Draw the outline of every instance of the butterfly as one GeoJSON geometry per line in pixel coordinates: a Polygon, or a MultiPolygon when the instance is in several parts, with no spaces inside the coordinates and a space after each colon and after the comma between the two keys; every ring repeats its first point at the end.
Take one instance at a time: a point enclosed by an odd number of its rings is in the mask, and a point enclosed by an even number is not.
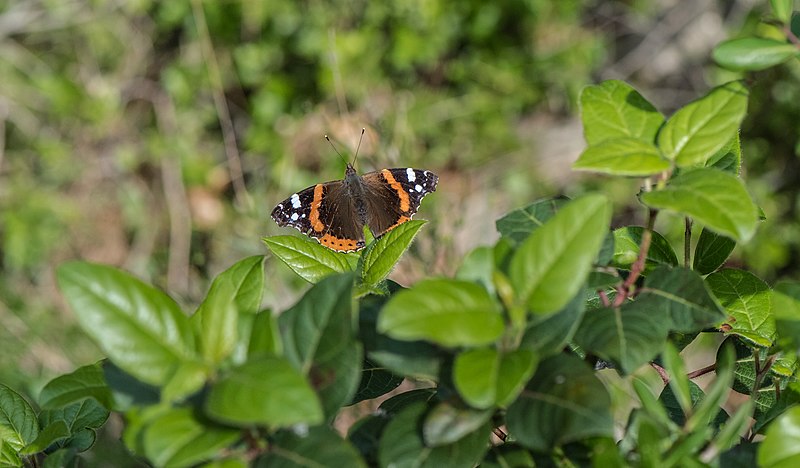
{"type": "Polygon", "coordinates": [[[363,227],[368,226],[376,238],[413,218],[426,194],[436,191],[438,176],[430,171],[411,168],[400,168],[384,169],[359,175],[352,164],[348,162],[344,179],[317,184],[295,193],[275,206],[270,216],[280,226],[290,226],[315,239],[322,245],[339,252],[357,251],[365,246],[363,227]]]}

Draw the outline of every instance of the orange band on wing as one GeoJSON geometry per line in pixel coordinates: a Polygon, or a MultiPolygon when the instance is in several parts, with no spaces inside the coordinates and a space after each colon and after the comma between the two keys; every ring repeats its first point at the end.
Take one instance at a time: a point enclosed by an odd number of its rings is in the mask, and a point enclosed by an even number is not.
{"type": "Polygon", "coordinates": [[[388,228],[385,232],[387,232],[393,229],[399,225],[406,222],[411,220],[411,217],[401,216],[397,221],[397,222],[388,228]]]}
{"type": "Polygon", "coordinates": [[[364,245],[358,246],[359,242],[355,240],[345,239],[338,238],[330,234],[326,234],[317,240],[321,243],[321,244],[333,250],[346,252],[351,251],[357,250],[364,245]]]}
{"type": "MultiPolygon", "coordinates": [[[[408,212],[410,209],[410,202],[408,194],[403,188],[401,184],[398,182],[396,180],[388,169],[383,169],[381,172],[385,179],[396,192],[400,200],[400,211],[404,212],[408,212]]],[[[400,223],[399,221],[395,226],[400,223]]]]}
{"type": "Polygon", "coordinates": [[[309,216],[309,220],[312,228],[317,232],[322,232],[325,228],[324,224],[319,220],[320,214],[319,209],[322,201],[323,191],[323,184],[317,184],[314,188],[313,199],[311,205],[309,216]]]}

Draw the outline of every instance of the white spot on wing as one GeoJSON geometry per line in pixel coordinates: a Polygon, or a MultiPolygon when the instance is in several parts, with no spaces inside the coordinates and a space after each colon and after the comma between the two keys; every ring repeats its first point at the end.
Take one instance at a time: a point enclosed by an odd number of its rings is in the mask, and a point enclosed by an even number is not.
{"type": "Polygon", "coordinates": [[[417,184],[415,187],[415,190],[418,192],[422,192],[423,188],[421,185],[417,184]]]}
{"type": "Polygon", "coordinates": [[[407,171],[407,178],[409,182],[414,182],[416,178],[414,171],[412,168],[407,168],[406,173],[407,171]]]}
{"type": "Polygon", "coordinates": [[[290,199],[293,207],[294,208],[296,209],[301,207],[301,204],[299,196],[296,192],[295,194],[292,195],[290,199]]]}
{"type": "Polygon", "coordinates": [[[298,214],[297,213],[293,213],[291,216],[291,220],[293,221],[297,221],[299,218],[298,214]]]}

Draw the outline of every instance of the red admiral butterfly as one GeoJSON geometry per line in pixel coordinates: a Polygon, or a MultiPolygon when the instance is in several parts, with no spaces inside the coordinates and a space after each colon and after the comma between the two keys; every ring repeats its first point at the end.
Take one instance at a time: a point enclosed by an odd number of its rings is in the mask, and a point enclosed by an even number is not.
{"type": "Polygon", "coordinates": [[[424,196],[436,190],[438,176],[426,170],[407,168],[382,169],[359,176],[351,163],[347,163],[344,179],[317,184],[294,194],[277,205],[270,215],[279,226],[290,226],[315,239],[323,245],[335,251],[348,252],[360,250],[365,244],[362,226],[367,225],[377,238],[401,224],[410,220],[417,211],[424,196]]]}

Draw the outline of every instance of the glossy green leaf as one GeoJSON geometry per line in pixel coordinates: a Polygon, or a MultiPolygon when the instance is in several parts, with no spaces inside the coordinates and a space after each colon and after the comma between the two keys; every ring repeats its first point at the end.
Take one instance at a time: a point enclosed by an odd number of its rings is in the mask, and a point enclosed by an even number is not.
{"type": "Polygon", "coordinates": [[[361,280],[367,285],[375,285],[386,278],[402,255],[408,248],[416,235],[426,222],[421,220],[413,220],[404,223],[393,229],[368,246],[362,256],[361,280]]]}
{"type": "Polygon", "coordinates": [[[263,256],[252,256],[238,262],[217,276],[212,283],[208,293],[191,320],[199,331],[201,353],[206,361],[215,365],[220,363],[232,353],[238,341],[239,321],[240,314],[255,314],[260,308],[264,283],[263,256]]]}
{"type": "Polygon", "coordinates": [[[481,285],[491,294],[495,294],[495,287],[493,279],[495,271],[495,253],[493,247],[484,246],[478,247],[469,252],[463,260],[456,273],[456,279],[474,282],[481,285]]]}
{"type": "Polygon", "coordinates": [[[379,446],[379,466],[412,466],[422,468],[436,468],[444,466],[476,466],[488,449],[487,443],[490,432],[490,426],[487,422],[477,430],[462,437],[456,442],[436,447],[426,447],[418,427],[422,423],[427,407],[424,402],[415,402],[405,407],[388,423],[383,431],[379,446]]]}
{"type": "Polygon", "coordinates": [[[526,330],[521,341],[520,347],[530,349],[540,356],[545,356],[561,352],[572,339],[580,324],[586,308],[586,298],[584,293],[579,292],[563,309],[556,313],[546,316],[534,316],[529,318],[526,330]]]}
{"type": "Polygon", "coordinates": [[[596,85],[588,86],[583,89],[580,96],[581,114],[585,138],[590,147],[598,144],[605,140],[629,137],[652,143],[658,130],[664,121],[664,117],[643,97],[627,83],[617,80],[609,80],[596,85]]]}
{"type": "Polygon", "coordinates": [[[158,417],[151,421],[142,433],[144,454],[156,466],[185,467],[193,466],[206,459],[219,455],[224,448],[230,445],[240,437],[240,432],[234,429],[211,426],[202,422],[195,417],[191,408],[175,408],[163,413],[158,417]]]}
{"type": "Polygon", "coordinates": [[[541,226],[548,220],[555,215],[555,213],[570,200],[562,197],[560,198],[549,198],[537,201],[523,208],[516,209],[511,211],[496,221],[496,227],[501,236],[509,240],[515,245],[522,243],[535,230],[541,226]]]}
{"type": "Polygon", "coordinates": [[[773,13],[778,20],[784,23],[788,23],[791,17],[793,8],[794,0],[770,0],[771,8],[772,6],[773,13]]]}
{"type": "Polygon", "coordinates": [[[277,318],[269,310],[256,314],[254,317],[251,329],[247,353],[248,356],[255,356],[259,354],[280,355],[283,349],[277,318]]]}
{"type": "Polygon", "coordinates": [[[180,363],[196,359],[195,338],[189,320],[170,297],[124,272],[108,266],[81,262],[70,262],[60,265],[57,273],[59,286],[75,314],[82,328],[119,367],[144,382],[156,385],[165,384],[180,363]]]}
{"type": "Polygon", "coordinates": [[[447,402],[442,402],[437,405],[426,415],[422,428],[423,439],[426,446],[433,447],[448,445],[478,430],[488,422],[492,416],[493,411],[487,410],[480,411],[469,408],[458,408],[447,402]]]}
{"type": "Polygon", "coordinates": [[[669,169],[671,165],[669,160],[665,159],[657,148],[650,142],[631,137],[608,139],[590,146],[580,154],[579,158],[573,165],[573,169],[590,171],[619,176],[647,176],[660,173],[669,169]]]}
{"type": "Polygon", "coordinates": [[[427,340],[446,347],[465,346],[479,346],[493,342],[502,334],[504,327],[502,316],[497,304],[484,288],[471,282],[445,279],[429,279],[418,282],[413,288],[399,292],[390,299],[380,314],[377,326],[378,331],[398,340],[427,340]]]}
{"type": "Polygon", "coordinates": [[[536,360],[535,355],[527,349],[521,349],[507,353],[501,353],[493,348],[479,348],[462,352],[455,359],[453,370],[453,381],[456,388],[464,400],[473,407],[481,409],[489,408],[496,405],[505,406],[515,399],[535,370],[536,360]]]}
{"type": "MultiPolygon", "coordinates": [[[[384,334],[377,332],[377,324],[380,311],[389,299],[385,296],[370,295],[361,299],[358,316],[359,320],[359,337],[365,348],[368,358],[398,375],[433,380],[438,378],[442,362],[446,354],[444,350],[430,343],[423,341],[403,341],[394,339],[384,334]]],[[[390,282],[390,289],[394,293],[403,289],[394,283],[390,282]]]]}
{"type": "Polygon", "coordinates": [[[683,333],[696,333],[707,327],[720,324],[726,317],[725,311],[715,299],[701,277],[695,272],[684,267],[672,268],[663,266],[654,270],[647,278],[635,301],[640,303],[641,308],[650,310],[653,315],[666,316],[671,320],[670,330],[683,333]]]}
{"type": "Polygon", "coordinates": [[[43,451],[51,445],[57,442],[64,440],[70,436],[70,432],[66,423],[60,419],[45,426],[39,433],[36,439],[22,450],[21,453],[28,455],[37,453],[43,451]]]}
{"type": "Polygon", "coordinates": [[[90,429],[94,430],[102,427],[110,416],[110,411],[103,407],[96,401],[92,399],[85,399],[62,408],[42,411],[39,416],[40,423],[43,425],[49,425],[57,421],[64,421],[67,425],[72,436],[84,429],[90,429]]]}
{"type": "Polygon", "coordinates": [[[706,167],[711,167],[738,176],[740,176],[742,160],[741,149],[740,132],[737,132],[727,145],[722,148],[706,162],[706,167]]]}
{"type": "Polygon", "coordinates": [[[611,204],[604,196],[597,194],[583,196],[567,204],[557,214],[529,236],[521,245],[510,261],[510,279],[518,298],[536,314],[548,314],[562,309],[582,287],[600,250],[607,232],[611,214],[611,204]]]}
{"type": "Polygon", "coordinates": [[[523,445],[534,450],[548,452],[554,447],[591,437],[609,437],[613,435],[613,421],[611,413],[611,400],[605,388],[585,362],[574,356],[561,354],[547,359],[540,363],[536,372],[520,396],[509,408],[506,415],[507,425],[511,435],[523,445]]]}
{"type": "Polygon", "coordinates": [[[376,398],[390,392],[396,388],[404,381],[404,377],[393,373],[389,370],[381,365],[366,358],[363,364],[359,387],[350,404],[354,404],[361,401],[376,398]]]}
{"type": "Polygon", "coordinates": [[[757,457],[759,466],[766,468],[778,467],[787,468],[800,465],[800,406],[788,410],[774,421],[767,429],[764,439],[760,445],[757,457]]]}
{"type": "Polygon", "coordinates": [[[772,39],[753,37],[746,37],[725,41],[718,45],[712,52],[713,58],[720,66],[733,70],[759,71],[780,64],[792,57],[800,56],[800,53],[795,45],[784,41],[779,41],[772,39]]]}
{"type": "Polygon", "coordinates": [[[536,465],[530,452],[517,444],[510,441],[500,445],[492,446],[489,453],[480,465],[481,468],[507,468],[511,467],[518,468],[535,468],[536,465]]]}
{"type": "Polygon", "coordinates": [[[689,216],[720,234],[728,236],[740,242],[745,242],[751,238],[755,231],[758,220],[758,210],[740,179],[732,175],[715,169],[704,168],[685,172],[673,178],[665,188],[645,193],[641,197],[642,202],[651,207],[675,212],[682,215],[689,216]]]}
{"type": "Polygon", "coordinates": [[[778,336],[778,342],[782,348],[794,353],[800,352],[800,283],[783,281],[776,284],[773,293],[773,308],[776,327],[779,331],[778,336]]]}
{"type": "Polygon", "coordinates": [[[318,426],[308,429],[307,433],[297,433],[293,431],[282,431],[276,437],[274,443],[267,454],[256,461],[254,467],[285,468],[338,467],[366,468],[366,464],[353,446],[347,441],[342,439],[333,429],[323,426],[318,426]]]}
{"type": "Polygon", "coordinates": [[[690,388],[690,381],[686,374],[686,369],[683,360],[680,356],[677,349],[671,343],[667,342],[662,353],[662,357],[665,369],[668,373],[670,379],[668,384],[680,408],[684,415],[690,414],[693,403],[690,388]]]}
{"type": "Polygon", "coordinates": [[[746,112],[747,106],[748,91],[741,82],[735,81],[724,84],[713,89],[705,96],[684,106],[672,115],[659,132],[657,140],[659,148],[668,159],[675,161],[678,167],[685,167],[703,164],[730,141],[737,131],[746,112]]]}
{"type": "Polygon", "coordinates": [[[716,270],[723,265],[736,245],[736,242],[728,237],[713,232],[703,227],[694,252],[693,269],[703,276],[716,270]]]}
{"type": "Polygon", "coordinates": [[[111,391],[106,382],[100,363],[95,363],[77,369],[71,373],[60,376],[47,383],[40,393],[38,400],[40,406],[44,409],[54,409],[88,398],[93,398],[108,409],[112,409],[114,405],[111,391]]]}
{"type": "Polygon", "coordinates": [[[291,236],[285,235],[265,238],[263,240],[274,255],[302,278],[311,283],[316,283],[326,276],[336,273],[342,273],[354,270],[348,259],[348,254],[338,253],[321,245],[316,241],[304,236],[291,236]]]}
{"type": "Polygon", "coordinates": [[[340,407],[351,400],[357,389],[363,357],[361,345],[354,339],[352,309],[352,296],[353,274],[341,274],[327,277],[315,285],[291,308],[280,315],[278,319],[284,346],[284,354],[289,361],[315,384],[315,389],[319,395],[326,415],[330,416],[336,413],[340,407]]]}
{"type": "Polygon", "coordinates": [[[37,437],[39,432],[39,428],[36,416],[33,409],[27,401],[20,395],[9,387],[0,383],[0,441],[3,445],[7,445],[15,451],[19,451],[25,446],[33,442],[37,437]]]}
{"type": "Polygon", "coordinates": [[[265,425],[273,428],[286,427],[296,424],[317,424],[323,421],[323,412],[319,399],[303,376],[285,359],[273,356],[261,356],[232,370],[217,381],[212,387],[206,400],[205,412],[214,419],[230,424],[243,426],[254,425],[265,425]]]}
{"type": "Polygon", "coordinates": [[[644,381],[634,376],[632,382],[632,386],[638,397],[643,409],[654,422],[666,428],[670,428],[672,423],[663,405],[658,400],[644,381]]]}
{"type": "MultiPolygon", "coordinates": [[[[613,265],[618,268],[629,269],[633,263],[637,260],[639,253],[643,235],[645,228],[640,226],[624,226],[613,231],[614,239],[614,246],[613,265]]],[[[649,270],[659,265],[665,265],[678,266],[678,259],[672,247],[664,237],[656,231],[652,231],[651,241],[650,246],[647,252],[646,263],[646,270],[649,270]]]]}
{"type": "Polygon", "coordinates": [[[183,363],[175,370],[173,374],[163,386],[161,390],[161,397],[162,401],[179,401],[203,388],[210,371],[205,363],[194,361],[189,361],[183,363]]]}
{"type": "Polygon", "coordinates": [[[603,308],[590,311],[586,313],[574,337],[574,342],[583,349],[607,360],[615,362],[624,374],[630,374],[657,355],[666,339],[671,323],[669,315],[654,313],[646,302],[637,300],[616,308],[603,308]]]}
{"type": "Polygon", "coordinates": [[[767,347],[771,346],[775,338],[775,320],[772,314],[772,296],[769,286],[755,275],[746,271],[734,269],[723,269],[707,276],[706,281],[710,288],[730,317],[722,328],[725,333],[739,336],[759,346],[767,347]]]}

